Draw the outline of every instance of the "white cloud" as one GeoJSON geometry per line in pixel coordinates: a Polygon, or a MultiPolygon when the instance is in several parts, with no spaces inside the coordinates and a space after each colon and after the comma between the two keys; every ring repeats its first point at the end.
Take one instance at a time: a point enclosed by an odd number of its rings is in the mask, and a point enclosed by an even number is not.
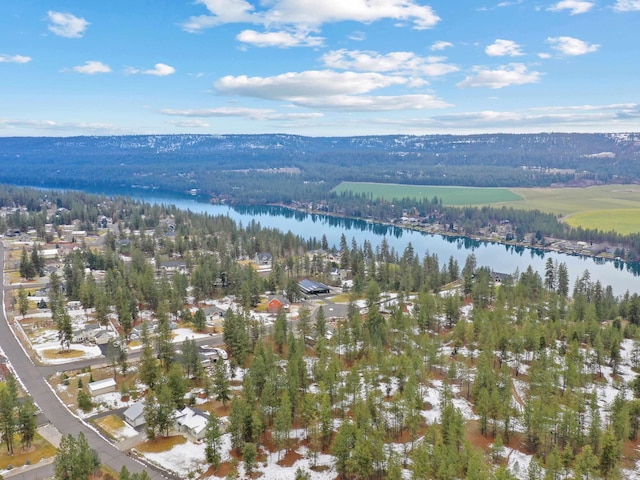
{"type": "Polygon", "coordinates": [[[603,123],[610,123],[611,126],[627,124],[640,116],[640,104],[615,104],[595,106],[590,105],[559,107],[545,107],[529,109],[521,112],[497,111],[490,111],[468,112],[435,116],[431,120],[438,122],[439,126],[474,127],[484,128],[491,126],[503,130],[510,127],[516,130],[529,126],[534,126],[542,130],[548,129],[549,126],[558,126],[562,128],[568,126],[572,129],[577,126],[590,127],[595,127],[601,131],[603,123]]]}
{"type": "Polygon", "coordinates": [[[71,69],[77,73],[88,74],[92,75],[99,73],[107,73],[111,72],[111,68],[107,65],[99,61],[86,61],[84,65],[76,66],[71,69]]]}
{"type": "Polygon", "coordinates": [[[153,69],[142,70],[140,69],[129,67],[125,69],[125,73],[133,75],[136,74],[141,74],[157,76],[166,76],[171,75],[176,72],[175,68],[169,65],[162,63],[156,63],[153,69]]]}
{"type": "Polygon", "coordinates": [[[261,4],[267,8],[257,12],[255,7],[246,0],[197,0],[207,8],[210,14],[192,17],[181,25],[188,32],[198,32],[206,28],[229,23],[250,23],[268,26],[281,25],[293,25],[303,27],[317,27],[323,24],[345,21],[353,21],[369,23],[384,19],[411,22],[414,29],[423,29],[432,28],[440,19],[429,6],[417,4],[415,0],[342,0],[271,0],[261,4]]]}
{"type": "Polygon", "coordinates": [[[48,29],[56,35],[68,38],[79,38],[83,36],[87,28],[90,23],[83,18],[74,15],[70,13],[66,13],[50,11],[48,13],[49,24],[48,29]]]}
{"type": "Polygon", "coordinates": [[[169,109],[161,110],[161,113],[171,116],[198,117],[236,117],[247,118],[253,120],[306,120],[319,118],[325,116],[321,113],[312,112],[306,113],[281,113],[271,109],[263,109],[240,107],[218,107],[207,109],[195,109],[177,110],[169,109]]]}
{"type": "Polygon", "coordinates": [[[594,52],[599,49],[600,45],[596,44],[589,44],[589,43],[572,37],[564,36],[552,37],[547,38],[547,42],[551,44],[552,48],[564,55],[569,56],[576,56],[594,52]]]}
{"type": "Polygon", "coordinates": [[[370,96],[338,95],[319,98],[314,97],[297,99],[296,103],[302,106],[314,108],[356,112],[375,111],[421,110],[426,109],[436,109],[450,107],[451,105],[439,99],[432,95],[424,94],[417,94],[413,95],[383,96],[370,96]]]}
{"type": "Polygon", "coordinates": [[[544,52],[540,52],[542,53],[538,53],[538,57],[542,59],[548,59],[552,57],[552,55],[548,53],[544,52]]]}
{"type": "Polygon", "coordinates": [[[172,74],[176,71],[174,67],[168,65],[163,63],[156,63],[153,69],[145,70],[142,73],[144,74],[158,76],[167,76],[172,74]]]}
{"type": "Polygon", "coordinates": [[[302,46],[309,47],[321,46],[324,41],[324,37],[311,36],[307,33],[300,32],[290,33],[285,31],[271,32],[266,32],[262,33],[254,30],[244,30],[238,34],[236,38],[241,42],[251,44],[258,47],[276,47],[285,48],[302,46]]]}
{"type": "Polygon", "coordinates": [[[456,66],[444,63],[445,57],[420,57],[412,52],[393,52],[383,55],[377,52],[353,51],[342,49],[329,52],[322,57],[322,61],[327,67],[348,70],[355,70],[363,72],[386,72],[407,73],[430,76],[439,76],[460,70],[456,66]]]}
{"type": "Polygon", "coordinates": [[[490,56],[511,56],[511,57],[523,55],[521,48],[516,42],[509,40],[500,39],[496,39],[493,44],[489,45],[485,48],[485,53],[490,56]]]}
{"type": "Polygon", "coordinates": [[[215,87],[221,94],[239,95],[271,100],[287,101],[294,105],[317,109],[327,109],[353,111],[376,111],[433,108],[441,108],[449,105],[431,94],[411,95],[375,96],[364,95],[374,90],[387,87],[397,86],[414,87],[425,83],[419,79],[394,75],[384,75],[374,72],[359,73],[355,72],[344,72],[340,73],[329,70],[317,71],[292,72],[272,77],[225,76],[216,82],[215,87]]]}
{"type": "Polygon", "coordinates": [[[587,1],[583,0],[562,0],[554,5],[548,8],[547,10],[552,11],[557,11],[570,10],[570,15],[574,15],[581,14],[588,12],[594,6],[594,2],[587,1]]]}
{"type": "Polygon", "coordinates": [[[244,95],[253,97],[270,99],[289,100],[299,97],[321,97],[329,95],[350,94],[361,94],[369,92],[375,89],[398,85],[405,85],[410,81],[406,78],[399,76],[387,76],[376,73],[335,72],[329,70],[315,71],[291,72],[271,77],[224,76],[215,83],[216,89],[220,92],[226,94],[244,95]]]}
{"type": "Polygon", "coordinates": [[[436,41],[431,45],[430,49],[433,51],[439,51],[443,50],[447,48],[453,47],[453,43],[445,41],[436,41]]]}
{"type": "Polygon", "coordinates": [[[349,39],[353,41],[363,41],[366,39],[366,35],[364,32],[360,31],[355,31],[348,36],[349,39]]]}
{"type": "Polygon", "coordinates": [[[456,85],[461,88],[474,87],[486,87],[494,89],[504,88],[508,86],[529,84],[538,82],[541,77],[541,73],[536,71],[527,71],[527,67],[523,64],[516,63],[499,67],[493,70],[479,67],[475,69],[474,74],[465,78],[465,80],[456,85]]]}
{"type": "Polygon", "coordinates": [[[622,12],[636,11],[640,11],[640,0],[617,0],[615,5],[613,7],[615,11],[622,12]]]}
{"type": "Polygon", "coordinates": [[[190,120],[182,120],[168,121],[165,123],[172,125],[185,128],[205,128],[210,126],[209,124],[201,120],[195,119],[190,120]]]}
{"type": "Polygon", "coordinates": [[[30,62],[32,59],[31,57],[19,55],[14,55],[0,54],[0,63],[17,63],[21,64],[30,62]]]}
{"type": "Polygon", "coordinates": [[[520,49],[520,45],[512,40],[504,40],[499,37],[496,41],[489,45],[484,50],[485,53],[491,57],[518,57],[524,55],[520,49]]]}
{"type": "Polygon", "coordinates": [[[60,131],[63,130],[76,131],[81,130],[104,134],[119,131],[114,125],[88,122],[59,122],[51,120],[34,120],[12,119],[0,119],[0,127],[7,128],[23,128],[60,131]]]}

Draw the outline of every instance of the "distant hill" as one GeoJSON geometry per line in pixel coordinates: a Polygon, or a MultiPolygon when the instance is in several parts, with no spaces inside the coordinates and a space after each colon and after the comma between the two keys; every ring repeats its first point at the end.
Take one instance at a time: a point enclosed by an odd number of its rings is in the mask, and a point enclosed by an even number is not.
{"type": "Polygon", "coordinates": [[[209,194],[234,198],[246,194],[249,184],[252,192],[264,192],[265,197],[253,201],[269,201],[269,186],[259,185],[267,179],[274,189],[290,192],[294,196],[326,192],[342,180],[430,184],[447,184],[489,186],[546,186],[556,183],[585,182],[589,183],[636,182],[640,177],[640,133],[618,134],[549,134],[434,135],[416,136],[400,135],[345,137],[309,137],[279,134],[249,135],[161,135],[54,137],[0,137],[0,181],[7,183],[81,188],[142,186],[172,191],[187,191],[193,189],[209,194]]]}

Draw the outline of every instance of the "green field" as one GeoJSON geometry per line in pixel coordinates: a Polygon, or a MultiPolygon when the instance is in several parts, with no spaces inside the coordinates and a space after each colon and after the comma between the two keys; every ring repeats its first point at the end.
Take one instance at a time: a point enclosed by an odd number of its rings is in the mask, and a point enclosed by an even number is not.
{"type": "Polygon", "coordinates": [[[426,199],[430,200],[437,196],[444,205],[454,206],[481,205],[518,201],[523,199],[519,195],[506,188],[451,187],[429,186],[349,182],[343,182],[333,190],[339,193],[350,191],[356,194],[370,194],[375,198],[383,198],[389,201],[403,198],[426,199]]]}
{"type": "Polygon", "coordinates": [[[347,191],[370,194],[375,198],[384,198],[389,201],[400,198],[432,199],[435,195],[442,200],[443,204],[452,206],[497,204],[520,209],[535,209],[560,215],[569,225],[606,231],[614,230],[622,234],[627,234],[640,232],[640,185],[608,185],[583,188],[493,188],[421,186],[409,185],[343,182],[334,190],[338,192],[347,191]]]}
{"type": "Polygon", "coordinates": [[[636,233],[640,232],[640,209],[625,209],[613,210],[594,210],[577,213],[565,219],[567,223],[573,226],[580,226],[584,228],[598,229],[602,231],[614,230],[620,233],[625,234],[636,233]]]}

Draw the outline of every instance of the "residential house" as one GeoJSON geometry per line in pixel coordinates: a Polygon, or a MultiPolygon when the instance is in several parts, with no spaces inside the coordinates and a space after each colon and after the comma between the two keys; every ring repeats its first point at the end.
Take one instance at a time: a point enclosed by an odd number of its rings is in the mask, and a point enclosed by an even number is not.
{"type": "Polygon", "coordinates": [[[108,344],[111,340],[115,338],[116,336],[115,334],[109,331],[105,330],[101,330],[93,337],[93,341],[94,341],[96,345],[103,345],[108,344]]]}
{"type": "Polygon", "coordinates": [[[186,262],[178,260],[170,260],[168,261],[164,261],[160,262],[159,268],[164,271],[168,273],[173,273],[178,272],[183,274],[187,274],[187,266],[186,262]]]}
{"type": "Polygon", "coordinates": [[[145,424],[146,422],[144,415],[144,402],[135,402],[123,413],[124,419],[128,424],[135,428],[145,424]]]}
{"type": "Polygon", "coordinates": [[[271,253],[265,252],[260,252],[255,255],[254,260],[259,266],[271,266],[273,261],[273,258],[271,253]]]}
{"type": "Polygon", "coordinates": [[[222,320],[223,320],[227,310],[225,310],[216,306],[209,306],[203,309],[205,316],[207,326],[214,327],[221,324],[222,320]]]}
{"type": "Polygon", "coordinates": [[[290,305],[288,300],[284,296],[280,295],[276,295],[268,297],[267,311],[270,313],[278,313],[282,309],[288,310],[290,305]]]}
{"type": "Polygon", "coordinates": [[[496,272],[492,272],[491,275],[491,279],[492,279],[494,283],[502,283],[511,279],[511,275],[504,273],[496,272]]]}
{"type": "Polygon", "coordinates": [[[182,410],[177,411],[175,428],[186,438],[193,441],[201,441],[205,436],[208,419],[205,413],[197,409],[186,407],[182,410]]]}

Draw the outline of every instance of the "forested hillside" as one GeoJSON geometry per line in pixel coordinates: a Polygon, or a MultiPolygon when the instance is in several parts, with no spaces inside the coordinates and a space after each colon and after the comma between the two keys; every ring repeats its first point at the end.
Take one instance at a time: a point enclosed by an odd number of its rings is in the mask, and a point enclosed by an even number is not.
{"type": "Polygon", "coordinates": [[[343,180],[482,186],[546,186],[556,183],[579,182],[633,182],[640,178],[640,134],[524,134],[334,137],[308,137],[271,135],[186,135],[52,138],[0,138],[0,162],[3,167],[1,181],[8,183],[84,188],[105,188],[141,186],[179,192],[197,189],[206,194],[228,198],[239,204],[271,203],[291,200],[316,200],[343,180]]]}

